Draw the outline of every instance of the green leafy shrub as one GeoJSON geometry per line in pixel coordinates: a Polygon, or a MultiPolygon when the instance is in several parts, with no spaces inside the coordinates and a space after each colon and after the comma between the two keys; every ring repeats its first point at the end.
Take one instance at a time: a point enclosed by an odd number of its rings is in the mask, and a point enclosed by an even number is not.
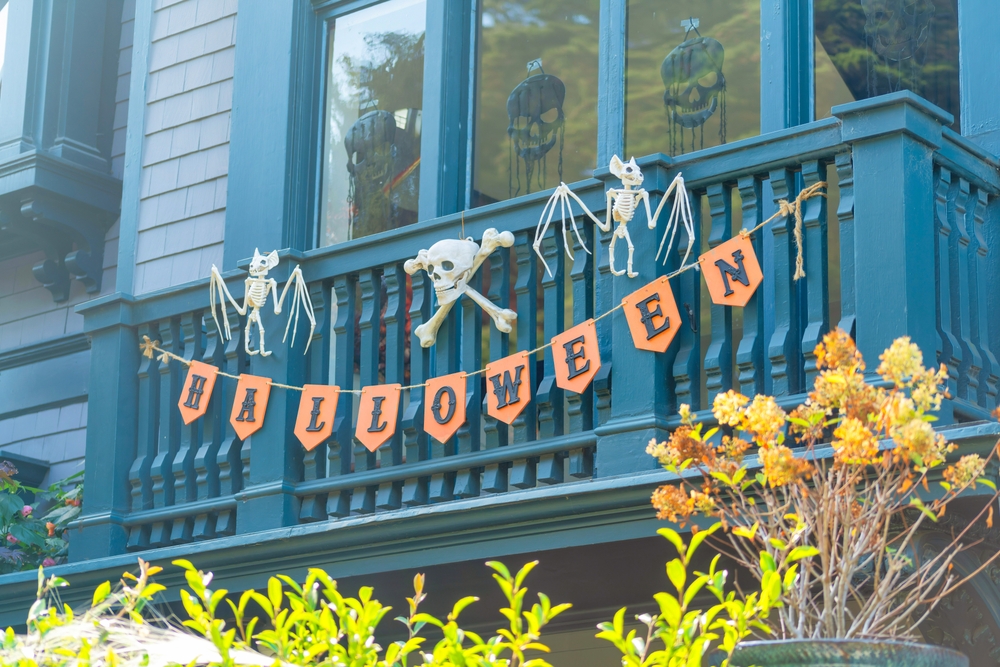
{"type": "Polygon", "coordinates": [[[64,562],[68,549],[65,533],[69,523],[79,515],[82,498],[82,472],[49,486],[46,490],[35,489],[23,486],[11,477],[11,468],[8,463],[0,472],[0,574],[34,569],[40,566],[49,566],[64,562]],[[25,503],[23,494],[26,490],[36,494],[32,505],[25,503]],[[39,507],[49,507],[43,515],[35,510],[39,507]]]}

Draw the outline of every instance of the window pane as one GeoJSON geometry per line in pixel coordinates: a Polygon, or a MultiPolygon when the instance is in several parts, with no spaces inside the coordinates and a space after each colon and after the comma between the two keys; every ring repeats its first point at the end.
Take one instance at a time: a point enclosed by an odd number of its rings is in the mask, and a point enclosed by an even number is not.
{"type": "Polygon", "coordinates": [[[828,117],[832,106],[905,89],[912,91],[953,114],[958,129],[959,114],[958,29],[956,0],[815,0],[815,56],[816,118],[828,117]]]}
{"type": "Polygon", "coordinates": [[[760,0],[628,0],[625,156],[637,156],[660,152],[673,156],[757,135],[760,131],[760,0]]]}
{"type": "Polygon", "coordinates": [[[599,0],[481,0],[472,206],[479,206],[591,176],[596,160],[599,0]],[[540,67],[529,64],[540,60],[540,67]]]}
{"type": "Polygon", "coordinates": [[[328,66],[324,166],[324,207],[321,223],[320,245],[329,245],[391,229],[416,222],[419,185],[420,143],[426,0],[391,0],[336,19],[332,22],[328,66]]]}

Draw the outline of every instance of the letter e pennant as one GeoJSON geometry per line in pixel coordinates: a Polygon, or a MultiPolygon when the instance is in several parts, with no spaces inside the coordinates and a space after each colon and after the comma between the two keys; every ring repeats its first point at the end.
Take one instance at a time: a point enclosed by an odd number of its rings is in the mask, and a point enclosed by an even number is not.
{"type": "Polygon", "coordinates": [[[426,384],[424,399],[424,413],[423,426],[425,431],[439,442],[446,443],[466,420],[466,401],[467,381],[465,373],[456,373],[429,380],[426,384]]]}
{"type": "Polygon", "coordinates": [[[396,433],[401,391],[401,384],[371,386],[362,388],[358,417],[355,436],[368,450],[374,452],[386,442],[396,433]]]}
{"type": "Polygon", "coordinates": [[[668,279],[661,277],[634,292],[623,299],[625,316],[632,336],[634,345],[639,349],[655,352],[665,352],[674,338],[681,324],[680,315],[668,279]]]}
{"type": "Polygon", "coordinates": [[[531,401],[531,383],[530,362],[527,352],[519,352],[486,365],[486,376],[487,412],[490,416],[510,425],[531,401]]]}
{"type": "Polygon", "coordinates": [[[745,306],[762,281],[762,273],[751,241],[748,236],[739,235],[700,256],[698,260],[713,303],[720,305],[739,307],[745,306]]]}
{"type": "Polygon", "coordinates": [[[179,399],[178,404],[184,424],[189,424],[206,413],[217,378],[217,369],[213,366],[197,361],[192,361],[179,399]]]}
{"type": "Polygon", "coordinates": [[[236,390],[230,421],[238,437],[244,440],[261,428],[265,417],[271,387],[269,378],[260,377],[241,373],[236,390]]]}
{"type": "Polygon", "coordinates": [[[303,386],[294,432],[306,450],[310,451],[329,438],[332,432],[339,396],[339,387],[333,386],[307,384],[303,386]]]}
{"type": "Polygon", "coordinates": [[[552,351],[556,377],[556,385],[565,390],[581,393],[585,391],[601,366],[595,322],[590,319],[552,338],[552,351]]]}

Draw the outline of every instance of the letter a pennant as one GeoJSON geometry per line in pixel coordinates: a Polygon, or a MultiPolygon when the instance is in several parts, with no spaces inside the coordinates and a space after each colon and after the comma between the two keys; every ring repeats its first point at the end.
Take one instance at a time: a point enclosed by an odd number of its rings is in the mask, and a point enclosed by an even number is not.
{"type": "Polygon", "coordinates": [[[465,372],[461,372],[431,379],[427,382],[424,395],[424,412],[423,425],[424,431],[441,443],[446,443],[466,421],[466,403],[467,381],[465,372]]]}
{"type": "Polygon", "coordinates": [[[713,303],[720,305],[739,307],[745,306],[760,284],[763,276],[750,238],[741,234],[700,256],[698,260],[713,303]]]}
{"type": "Polygon", "coordinates": [[[294,432],[306,450],[310,451],[329,438],[332,432],[339,396],[339,387],[333,386],[307,384],[303,386],[294,432]]]}
{"type": "Polygon", "coordinates": [[[366,387],[362,388],[355,438],[365,446],[369,451],[374,452],[392,437],[396,432],[400,402],[401,384],[390,384],[366,387]]]}
{"type": "Polygon", "coordinates": [[[217,378],[217,371],[216,367],[197,361],[192,361],[179,399],[178,404],[184,424],[189,424],[206,413],[217,378]]]}
{"type": "Polygon", "coordinates": [[[269,378],[260,377],[241,373],[236,390],[230,421],[238,437],[244,440],[261,428],[265,417],[271,387],[269,378]]]}
{"type": "Polygon", "coordinates": [[[489,364],[486,368],[486,377],[487,411],[488,415],[508,424],[512,423],[528,404],[531,400],[531,375],[529,367],[530,362],[527,352],[519,352],[489,364]]]}
{"type": "Polygon", "coordinates": [[[655,352],[665,352],[674,338],[681,324],[680,315],[668,279],[662,276],[634,292],[623,299],[625,315],[635,346],[639,349],[655,352]]]}

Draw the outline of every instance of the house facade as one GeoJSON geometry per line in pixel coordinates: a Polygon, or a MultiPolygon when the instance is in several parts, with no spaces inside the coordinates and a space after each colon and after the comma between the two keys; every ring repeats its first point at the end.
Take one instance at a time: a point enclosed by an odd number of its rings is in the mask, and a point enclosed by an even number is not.
{"type": "MultiPolygon", "coordinates": [[[[776,395],[786,407],[802,401],[817,371],[812,351],[825,332],[839,326],[852,334],[870,363],[897,336],[908,335],[950,372],[950,396],[937,423],[964,452],[991,446],[1000,431],[991,417],[1000,384],[1000,72],[990,47],[1000,29],[1000,12],[985,0],[0,0],[6,36],[0,86],[0,454],[44,485],[85,469],[84,514],[70,531],[70,562],[56,567],[73,585],[65,600],[85,603],[93,586],[144,560],[189,558],[232,591],[261,585],[269,574],[322,566],[348,586],[364,581],[398,609],[414,572],[427,571],[431,592],[444,606],[465,593],[483,596],[483,623],[495,607],[484,560],[542,561],[533,586],[575,605],[554,630],[554,664],[603,662],[591,629],[623,604],[640,611],[666,582],[650,491],[670,478],[644,450],[678,424],[681,403],[709,419],[713,396],[728,389],[776,395]],[[670,279],[680,322],[666,352],[638,350],[620,313],[596,321],[601,367],[583,394],[559,388],[551,349],[536,349],[567,329],[611,311],[627,294],[681,266],[677,252],[656,258],[667,215],[649,230],[642,211],[629,226],[635,277],[611,273],[612,235],[575,211],[578,236],[556,219],[535,250],[536,227],[554,188],[563,182],[603,221],[613,156],[635,157],[655,207],[678,172],[690,191],[694,253],[701,254],[769,218],[804,189],[824,181],[826,194],[803,204],[804,278],[796,279],[795,220],[780,218],[753,237],[764,281],[744,308],[714,305],[695,270],[670,279]],[[403,386],[396,432],[373,453],[354,436],[362,395],[341,391],[330,438],[308,451],[293,434],[300,394],[274,386],[261,429],[241,440],[229,419],[237,380],[219,377],[203,417],[185,425],[178,409],[187,372],[182,364],[139,350],[145,337],[182,358],[288,385],[403,386]],[[248,354],[246,317],[226,308],[232,337],[222,336],[209,301],[212,265],[241,304],[254,251],[279,253],[270,275],[282,287],[299,265],[317,322],[309,335],[301,312],[292,344],[280,341],[289,312],[260,311],[270,356],[248,354]],[[489,228],[513,234],[468,280],[483,299],[518,313],[511,332],[500,332],[475,299],[462,298],[438,324],[435,345],[424,347],[417,329],[435,318],[435,278],[404,264],[441,239],[482,238],[489,228]],[[531,401],[510,424],[490,416],[483,374],[467,378],[464,425],[442,443],[424,425],[427,379],[470,372],[525,350],[531,401]]],[[[991,567],[958,595],[926,635],[970,654],[975,665],[1000,663],[1000,568],[991,567]]],[[[35,595],[34,572],[0,576],[0,624],[20,624],[35,595]]],[[[960,569],[1000,548],[1000,536],[985,532],[960,569]]],[[[627,250],[619,239],[614,260],[621,269],[627,250]]],[[[252,330],[249,350],[258,350],[265,336],[252,330]]]]}

